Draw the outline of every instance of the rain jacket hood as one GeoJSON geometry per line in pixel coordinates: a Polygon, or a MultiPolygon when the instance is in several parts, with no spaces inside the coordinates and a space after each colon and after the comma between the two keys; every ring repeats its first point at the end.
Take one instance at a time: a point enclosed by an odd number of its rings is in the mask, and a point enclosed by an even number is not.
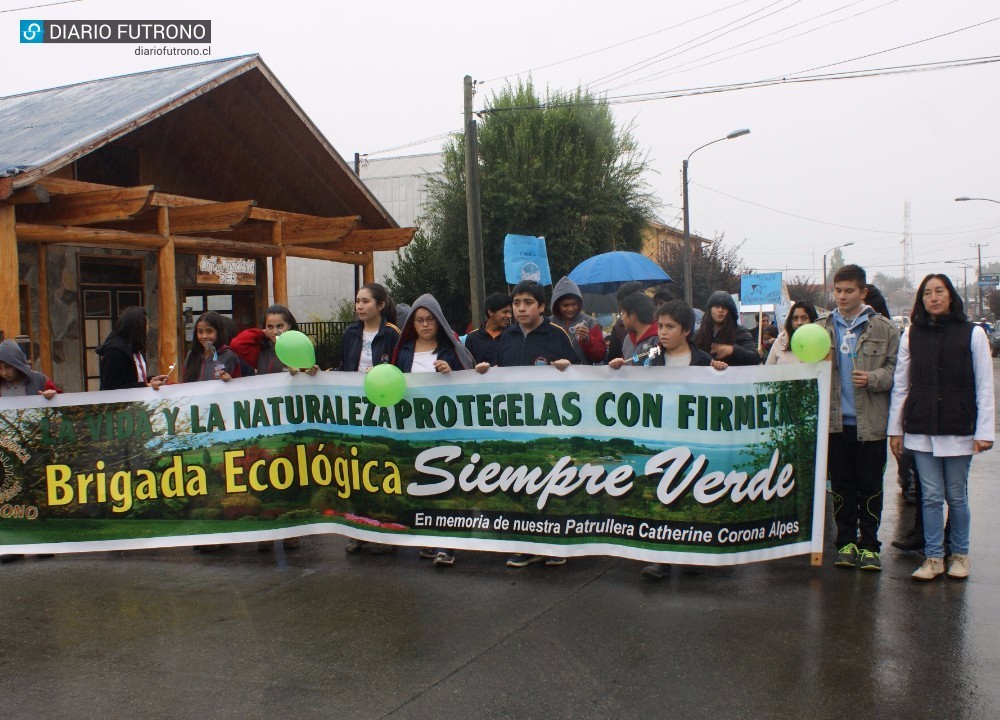
{"type": "Polygon", "coordinates": [[[397,357],[401,347],[415,342],[417,335],[413,320],[417,309],[423,308],[432,313],[446,336],[449,344],[438,348],[439,352],[443,349],[450,350],[454,352],[462,369],[472,369],[475,365],[475,361],[472,355],[459,340],[444,316],[439,303],[431,294],[424,294],[414,302],[400,332],[400,337],[396,352],[397,357]]]}
{"type": "Polygon", "coordinates": [[[736,304],[731,295],[723,291],[715,291],[709,296],[705,310],[706,315],[710,314],[711,308],[716,306],[725,307],[730,313],[736,323],[739,324],[740,320],[739,312],[736,304]]]}
{"type": "Polygon", "coordinates": [[[580,315],[583,311],[583,296],[577,284],[566,276],[563,276],[555,285],[552,292],[550,307],[553,317],[567,321],[571,321],[575,318],[564,318],[557,309],[558,301],[566,297],[575,297],[580,303],[580,315]]]}
{"type": "Polygon", "coordinates": [[[0,342],[0,361],[4,362],[13,367],[30,379],[35,372],[31,369],[23,352],[14,340],[8,339],[0,342]]]}

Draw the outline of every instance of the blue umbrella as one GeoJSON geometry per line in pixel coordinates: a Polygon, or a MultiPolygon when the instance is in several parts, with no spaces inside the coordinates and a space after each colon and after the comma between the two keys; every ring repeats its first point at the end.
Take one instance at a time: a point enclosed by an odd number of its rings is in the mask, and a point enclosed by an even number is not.
{"type": "Polygon", "coordinates": [[[654,261],[638,253],[622,251],[614,251],[594,256],[582,262],[569,273],[568,277],[576,283],[584,293],[603,294],[614,293],[622,283],[633,281],[640,282],[647,288],[673,281],[654,261]]]}

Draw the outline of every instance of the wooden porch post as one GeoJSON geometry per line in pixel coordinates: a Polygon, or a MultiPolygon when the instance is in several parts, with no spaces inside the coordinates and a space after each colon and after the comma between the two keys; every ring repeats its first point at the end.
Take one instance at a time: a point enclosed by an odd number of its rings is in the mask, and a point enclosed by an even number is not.
{"type": "Polygon", "coordinates": [[[0,203],[0,327],[6,339],[14,339],[20,332],[19,291],[19,268],[17,246],[15,208],[11,205],[0,203]]]}
{"type": "Polygon", "coordinates": [[[39,346],[39,356],[42,372],[51,378],[53,374],[53,369],[51,339],[51,322],[49,314],[47,269],[47,245],[43,243],[36,243],[38,259],[39,330],[38,342],[39,346]]]}
{"type": "Polygon", "coordinates": [[[366,284],[375,282],[374,261],[374,256],[372,252],[364,252],[363,273],[363,282],[366,284]]]}
{"type": "Polygon", "coordinates": [[[287,270],[287,256],[283,246],[282,235],[281,222],[279,221],[272,224],[272,242],[276,245],[281,248],[280,254],[272,258],[273,280],[274,303],[288,306],[287,270]]]}
{"type": "Polygon", "coordinates": [[[170,235],[168,207],[159,207],[157,215],[157,231],[167,239],[166,244],[158,250],[158,285],[159,307],[158,312],[159,334],[159,348],[157,372],[164,375],[171,364],[177,364],[171,380],[175,382],[180,379],[182,371],[178,345],[178,298],[176,280],[176,259],[174,238],[170,235]]]}

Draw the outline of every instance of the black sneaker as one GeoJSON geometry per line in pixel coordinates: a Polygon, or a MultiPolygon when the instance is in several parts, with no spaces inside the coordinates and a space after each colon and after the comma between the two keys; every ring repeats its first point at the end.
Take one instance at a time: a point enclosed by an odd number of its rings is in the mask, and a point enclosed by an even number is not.
{"type": "Polygon", "coordinates": [[[879,552],[863,549],[860,553],[858,564],[858,568],[862,570],[879,572],[882,569],[879,552]]]}
{"type": "Polygon", "coordinates": [[[545,566],[561,566],[566,564],[567,559],[563,557],[545,557],[545,566]]]}
{"type": "Polygon", "coordinates": [[[923,533],[919,533],[915,530],[910,530],[898,539],[891,542],[892,546],[905,551],[918,551],[923,550],[925,543],[923,533]]]}
{"type": "Polygon", "coordinates": [[[834,565],[838,567],[853,568],[857,567],[860,554],[858,547],[854,543],[850,543],[839,549],[834,565]]]}
{"type": "Polygon", "coordinates": [[[658,563],[648,565],[642,568],[641,575],[644,577],[657,580],[668,578],[671,571],[671,565],[658,563]]]}
{"type": "Polygon", "coordinates": [[[519,553],[509,557],[506,562],[506,567],[517,568],[522,568],[535,563],[546,562],[546,556],[519,553]]]}
{"type": "Polygon", "coordinates": [[[435,560],[438,554],[438,550],[434,548],[427,547],[420,549],[419,556],[420,559],[428,559],[435,560]]]}

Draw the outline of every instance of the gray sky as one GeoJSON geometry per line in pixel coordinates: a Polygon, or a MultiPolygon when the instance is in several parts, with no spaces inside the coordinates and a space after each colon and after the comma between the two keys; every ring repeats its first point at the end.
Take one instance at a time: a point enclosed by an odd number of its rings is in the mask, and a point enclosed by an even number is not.
{"type": "MultiPolygon", "coordinates": [[[[3,74],[0,96],[189,62],[197,58],[135,56],[135,45],[20,45],[18,39],[20,19],[210,19],[213,23],[212,59],[257,52],[343,156],[380,151],[460,128],[463,75],[490,81],[480,87],[477,109],[487,94],[529,68],[537,86],[568,90],[585,83],[612,97],[779,78],[901,46],[1000,17],[1000,4],[992,0],[947,3],[931,0],[679,0],[672,2],[595,2],[411,3],[175,1],[168,4],[89,0],[19,11],[44,0],[0,1],[0,39],[6,63],[24,71],[3,74]],[[627,68],[619,80],[595,82],[627,68]]],[[[943,264],[950,259],[976,264],[976,243],[982,243],[983,263],[1000,260],[1000,204],[953,201],[957,195],[1000,199],[1000,63],[958,69],[873,78],[789,85],[614,106],[620,122],[632,122],[654,170],[647,179],[662,203],[661,219],[680,226],[681,162],[695,148],[739,128],[750,127],[751,135],[702,149],[690,160],[692,230],[709,237],[724,232],[727,241],[746,241],[741,252],[751,267],[819,278],[823,252],[845,242],[844,257],[874,272],[902,275],[904,202],[909,201],[915,277],[937,270],[961,279],[961,266],[943,264]]],[[[1000,55],[999,20],[902,49],[802,74],[807,75],[1000,55]]],[[[387,154],[434,152],[440,140],[387,154]]]]}

